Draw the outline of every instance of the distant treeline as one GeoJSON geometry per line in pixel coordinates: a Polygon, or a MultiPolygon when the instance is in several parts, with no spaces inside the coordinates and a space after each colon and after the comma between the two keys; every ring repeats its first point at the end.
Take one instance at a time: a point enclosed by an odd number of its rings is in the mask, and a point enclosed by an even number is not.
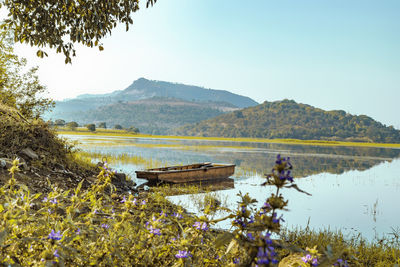
{"type": "Polygon", "coordinates": [[[182,126],[182,125],[196,122],[223,114],[222,110],[212,107],[206,103],[175,103],[171,100],[170,102],[159,102],[153,101],[149,103],[120,103],[99,107],[95,110],[91,111],[82,112],[82,114],[75,114],[74,119],[82,124],[104,122],[108,125],[112,126],[116,123],[127,129],[132,125],[140,129],[141,133],[158,134],[166,134],[170,129],[182,126]]]}
{"type": "Polygon", "coordinates": [[[236,137],[273,138],[288,138],[308,140],[312,139],[319,140],[337,140],[394,143],[400,143],[400,131],[391,126],[388,127],[380,123],[365,115],[361,115],[357,116],[349,114],[342,110],[326,111],[304,104],[299,104],[292,100],[285,100],[273,102],[265,102],[259,105],[225,114],[219,116],[199,123],[184,126],[177,130],[175,134],[186,135],[236,137]]]}

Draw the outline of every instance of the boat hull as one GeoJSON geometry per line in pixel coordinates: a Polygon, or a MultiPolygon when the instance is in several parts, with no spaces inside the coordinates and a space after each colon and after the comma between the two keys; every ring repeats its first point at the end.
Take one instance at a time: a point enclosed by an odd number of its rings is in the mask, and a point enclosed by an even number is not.
{"type": "Polygon", "coordinates": [[[160,181],[168,182],[173,183],[180,183],[200,181],[207,181],[220,179],[227,178],[234,174],[235,165],[229,164],[218,164],[204,163],[202,164],[196,164],[180,166],[176,166],[163,168],[151,169],[143,171],[136,171],[137,178],[143,178],[153,182],[160,181]]]}

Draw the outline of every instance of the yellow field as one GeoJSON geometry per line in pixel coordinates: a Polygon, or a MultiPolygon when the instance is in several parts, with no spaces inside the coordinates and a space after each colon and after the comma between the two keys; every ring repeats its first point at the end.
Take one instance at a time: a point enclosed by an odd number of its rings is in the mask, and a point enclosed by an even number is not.
{"type": "Polygon", "coordinates": [[[97,128],[95,132],[91,132],[84,128],[78,128],[74,131],[68,130],[64,128],[58,128],[57,131],[59,134],[82,135],[105,136],[125,137],[134,138],[146,138],[169,139],[194,140],[222,141],[237,142],[244,142],[267,143],[286,144],[301,145],[324,146],[342,146],[365,147],[390,148],[400,148],[400,144],[378,143],[347,142],[339,141],[308,140],[288,139],[273,139],[251,138],[236,138],[214,137],[179,136],[154,135],[144,134],[135,134],[129,133],[124,130],[109,129],[105,129],[97,128]]]}

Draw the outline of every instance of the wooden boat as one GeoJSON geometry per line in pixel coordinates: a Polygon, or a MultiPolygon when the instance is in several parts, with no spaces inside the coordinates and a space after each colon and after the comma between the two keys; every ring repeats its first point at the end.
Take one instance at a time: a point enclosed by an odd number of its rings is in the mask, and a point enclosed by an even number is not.
{"type": "Polygon", "coordinates": [[[198,163],[196,164],[187,165],[179,166],[175,166],[159,168],[148,169],[144,171],[136,171],[137,178],[142,178],[146,179],[150,182],[154,182],[161,181],[173,183],[180,183],[200,181],[206,181],[226,178],[234,174],[235,165],[231,164],[203,163],[198,163]]]}

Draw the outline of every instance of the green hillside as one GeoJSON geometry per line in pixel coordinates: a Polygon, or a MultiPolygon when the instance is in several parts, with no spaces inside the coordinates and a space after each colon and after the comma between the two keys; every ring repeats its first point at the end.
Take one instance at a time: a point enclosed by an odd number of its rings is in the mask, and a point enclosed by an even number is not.
{"type": "Polygon", "coordinates": [[[290,100],[282,100],[284,101],[268,102],[255,106],[225,114],[219,116],[196,124],[187,125],[176,130],[175,134],[184,135],[238,137],[275,138],[313,139],[320,140],[335,140],[400,143],[400,131],[395,129],[391,126],[388,127],[364,115],[357,116],[349,114],[342,110],[326,111],[304,104],[300,104],[290,100]]]}
{"type": "Polygon", "coordinates": [[[142,133],[159,134],[167,134],[171,129],[179,127],[189,123],[194,123],[220,115],[227,111],[238,109],[232,105],[227,103],[209,102],[192,102],[171,98],[154,97],[154,98],[131,102],[121,102],[96,108],[96,109],[83,112],[78,112],[70,114],[69,121],[76,121],[83,125],[89,123],[93,123],[97,124],[105,121],[109,128],[119,123],[122,127],[136,126],[142,133]]]}

